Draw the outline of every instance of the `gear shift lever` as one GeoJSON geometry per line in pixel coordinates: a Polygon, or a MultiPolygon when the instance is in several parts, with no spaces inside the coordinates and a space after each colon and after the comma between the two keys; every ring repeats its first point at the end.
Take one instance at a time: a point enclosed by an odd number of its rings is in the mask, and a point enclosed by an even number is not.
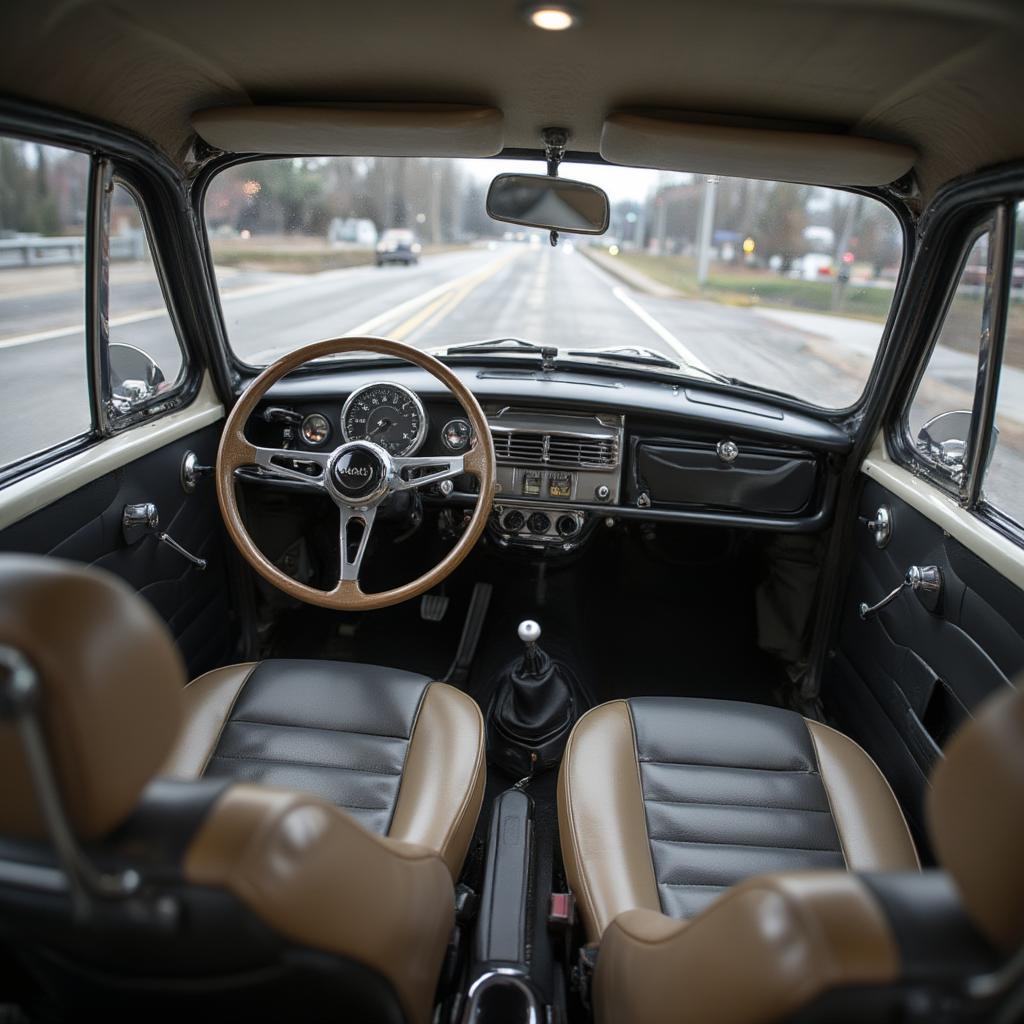
{"type": "Polygon", "coordinates": [[[489,750],[494,761],[511,772],[524,775],[552,767],[558,763],[569,732],[586,701],[579,692],[579,686],[566,666],[548,656],[539,646],[541,627],[536,621],[527,619],[518,624],[517,634],[524,647],[522,654],[505,671],[500,679],[488,713],[489,750]]]}
{"type": "Polygon", "coordinates": [[[541,673],[543,666],[541,653],[536,646],[541,636],[541,626],[534,620],[527,619],[521,622],[518,627],[518,636],[525,646],[525,652],[523,658],[523,675],[537,676],[541,673]]]}

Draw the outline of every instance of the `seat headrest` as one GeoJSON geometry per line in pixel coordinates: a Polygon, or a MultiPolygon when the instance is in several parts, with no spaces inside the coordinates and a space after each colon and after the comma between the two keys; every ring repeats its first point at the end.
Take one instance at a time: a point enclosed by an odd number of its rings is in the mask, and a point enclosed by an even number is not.
{"type": "Polygon", "coordinates": [[[1000,949],[1014,949],[1024,941],[1024,739],[1024,692],[1016,687],[987,701],[973,720],[958,732],[947,747],[945,759],[935,768],[928,800],[929,824],[937,859],[956,881],[967,912],[978,929],[1000,949]]]}
{"type": "MultiPolygon", "coordinates": [[[[123,821],[135,806],[140,793],[160,767],[182,727],[184,667],[167,628],[150,606],[119,579],[105,572],[56,559],[3,553],[0,557],[0,643],[20,651],[37,673],[41,692],[40,718],[57,782],[72,826],[82,839],[98,838],[123,821]]],[[[19,737],[12,724],[0,722],[0,834],[22,838],[46,838],[47,834],[19,737]]]]}

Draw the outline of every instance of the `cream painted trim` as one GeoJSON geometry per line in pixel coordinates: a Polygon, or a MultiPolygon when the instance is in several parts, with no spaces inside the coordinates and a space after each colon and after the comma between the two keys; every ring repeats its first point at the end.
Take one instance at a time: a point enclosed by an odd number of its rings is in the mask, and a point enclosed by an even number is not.
{"type": "MultiPolygon", "coordinates": [[[[932,521],[1015,585],[1024,589],[1024,550],[973,514],[964,509],[951,497],[932,484],[890,459],[881,432],[861,468],[865,475],[876,481],[932,521]]],[[[895,530],[901,529],[898,520],[894,525],[895,530]]]]}
{"type": "Polygon", "coordinates": [[[46,467],[0,490],[0,530],[5,528],[85,485],[139,458],[223,418],[225,409],[216,394],[212,381],[207,373],[195,399],[184,409],[151,422],[147,422],[99,442],[85,450],[46,467]]]}

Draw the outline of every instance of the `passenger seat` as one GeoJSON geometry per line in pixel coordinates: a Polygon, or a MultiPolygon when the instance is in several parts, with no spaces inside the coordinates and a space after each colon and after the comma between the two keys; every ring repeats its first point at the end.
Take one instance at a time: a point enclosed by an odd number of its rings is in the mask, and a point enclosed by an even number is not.
{"type": "Polygon", "coordinates": [[[627,909],[646,908],[683,920],[701,912],[724,891],[748,877],[767,872],[814,869],[877,871],[918,869],[919,862],[906,822],[890,788],[872,759],[852,740],[827,726],[780,708],[723,700],[678,698],[636,698],[605,703],[581,717],[567,745],[559,781],[559,820],[563,857],[569,882],[576,895],[589,942],[599,940],[608,924],[627,909]]]}

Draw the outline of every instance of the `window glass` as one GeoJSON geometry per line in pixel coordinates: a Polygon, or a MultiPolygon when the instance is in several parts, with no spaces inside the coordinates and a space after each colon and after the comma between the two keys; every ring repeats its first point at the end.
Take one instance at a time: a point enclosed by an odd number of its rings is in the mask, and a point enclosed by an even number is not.
{"type": "Polygon", "coordinates": [[[1019,524],[1024,525],[1024,207],[1018,204],[1014,237],[1014,254],[1010,298],[1007,314],[1003,357],[996,408],[995,424],[997,433],[989,465],[983,483],[983,499],[1019,524]]]}
{"type": "Polygon", "coordinates": [[[909,423],[911,438],[917,449],[931,465],[958,486],[963,482],[963,471],[975,395],[985,296],[990,284],[989,247],[990,234],[986,231],[971,246],[936,342],[910,408],[909,423]]]}
{"type": "Polygon", "coordinates": [[[5,420],[0,436],[0,468],[88,431],[91,427],[85,336],[85,237],[90,159],[86,154],[7,137],[0,137],[0,404],[5,420]]]}
{"type": "Polygon", "coordinates": [[[114,188],[110,210],[109,262],[109,330],[111,379],[115,409],[126,413],[137,402],[174,387],[183,373],[183,354],[174,325],[168,312],[140,207],[134,195],[119,182],[114,188]]]}
{"type": "Polygon", "coordinates": [[[660,376],[675,363],[679,374],[703,380],[720,373],[830,409],[853,405],[864,390],[888,316],[903,258],[903,230],[892,210],[870,197],[825,187],[591,164],[563,163],[559,174],[605,188],[610,200],[610,226],[600,237],[564,234],[553,249],[546,231],[494,221],[486,214],[487,187],[498,172],[543,173],[543,161],[374,157],[262,159],[225,168],[209,183],[204,211],[228,337],[240,359],[260,366],[315,339],[351,334],[380,334],[429,351],[504,337],[557,348],[564,359],[608,348],[651,350],[658,354],[660,376]]]}

